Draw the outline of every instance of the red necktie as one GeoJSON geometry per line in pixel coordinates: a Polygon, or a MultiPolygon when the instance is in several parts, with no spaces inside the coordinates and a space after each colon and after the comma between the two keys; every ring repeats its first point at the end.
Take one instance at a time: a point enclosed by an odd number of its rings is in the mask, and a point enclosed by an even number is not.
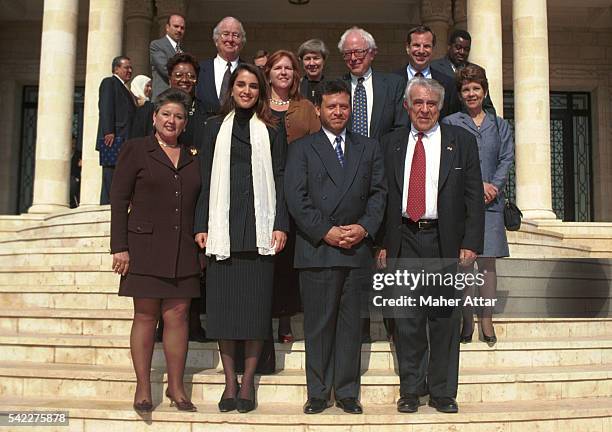
{"type": "Polygon", "coordinates": [[[426,169],[426,157],[422,139],[423,133],[419,132],[412,159],[409,184],[407,204],[406,212],[411,220],[416,222],[422,217],[425,212],[426,206],[426,193],[425,189],[426,169]]]}

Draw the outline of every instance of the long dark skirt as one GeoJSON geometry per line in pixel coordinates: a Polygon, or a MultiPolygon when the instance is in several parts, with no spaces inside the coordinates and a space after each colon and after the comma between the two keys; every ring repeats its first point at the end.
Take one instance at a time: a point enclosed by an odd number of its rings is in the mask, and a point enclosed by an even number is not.
{"type": "Polygon", "coordinates": [[[247,340],[263,340],[269,338],[270,330],[274,268],[274,256],[262,256],[255,252],[232,252],[231,257],[225,260],[217,261],[214,257],[208,260],[206,276],[206,295],[207,337],[214,339],[247,340]]]}

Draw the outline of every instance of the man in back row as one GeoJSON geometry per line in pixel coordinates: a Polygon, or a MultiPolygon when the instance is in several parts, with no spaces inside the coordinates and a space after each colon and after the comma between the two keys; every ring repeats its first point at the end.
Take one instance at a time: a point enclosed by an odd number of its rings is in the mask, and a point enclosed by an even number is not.
{"type": "Polygon", "coordinates": [[[174,13],[169,16],[165,28],[165,36],[151,42],[149,50],[152,73],[152,91],[151,100],[153,100],[162,92],[170,87],[168,73],[166,66],[169,59],[173,57],[175,54],[182,53],[184,49],[181,44],[185,33],[185,19],[181,14],[174,13]]]}

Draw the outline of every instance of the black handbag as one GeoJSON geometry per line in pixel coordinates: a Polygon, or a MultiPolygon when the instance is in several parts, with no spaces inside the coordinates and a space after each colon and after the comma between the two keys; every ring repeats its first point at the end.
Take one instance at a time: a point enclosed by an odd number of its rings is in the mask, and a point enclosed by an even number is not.
{"type": "Polygon", "coordinates": [[[512,201],[506,200],[504,208],[504,225],[508,231],[515,231],[519,230],[521,225],[522,213],[518,207],[512,201]]]}

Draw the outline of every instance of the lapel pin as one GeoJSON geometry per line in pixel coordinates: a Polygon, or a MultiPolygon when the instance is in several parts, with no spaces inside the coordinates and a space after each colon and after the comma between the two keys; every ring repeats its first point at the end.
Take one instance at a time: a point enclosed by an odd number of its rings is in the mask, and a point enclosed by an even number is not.
{"type": "Polygon", "coordinates": [[[194,156],[198,154],[198,150],[195,148],[191,148],[190,151],[192,156],[194,156]]]}
{"type": "Polygon", "coordinates": [[[451,146],[447,146],[446,148],[447,150],[452,151],[453,149],[453,147],[451,146]]]}

